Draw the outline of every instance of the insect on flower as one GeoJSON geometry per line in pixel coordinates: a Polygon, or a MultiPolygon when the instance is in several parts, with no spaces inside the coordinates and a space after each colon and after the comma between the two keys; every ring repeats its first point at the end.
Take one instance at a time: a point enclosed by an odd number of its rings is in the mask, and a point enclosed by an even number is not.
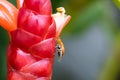
{"type": "Polygon", "coordinates": [[[17,8],[10,3],[9,1],[5,0],[0,0],[0,25],[5,28],[8,32],[10,36],[11,40],[7,50],[7,80],[51,80],[52,78],[52,68],[54,60],[55,50],[55,46],[57,49],[59,59],[61,59],[65,51],[64,46],[64,45],[59,37],[61,32],[64,27],[69,21],[71,17],[70,15],[66,15],[65,13],[65,9],[62,7],[57,8],[57,13],[53,14],[52,13],[52,9],[51,0],[16,0],[17,2],[17,8]],[[56,46],[56,41],[57,43],[57,47],[56,46]]]}
{"type": "MultiPolygon", "coordinates": [[[[65,51],[64,45],[61,39],[59,38],[57,38],[57,39],[56,52],[57,50],[59,60],[61,60],[63,55],[64,55],[65,51]]],[[[64,7],[59,7],[56,9],[57,11],[56,15],[55,13],[54,16],[57,16],[62,17],[58,20],[62,20],[66,15],[65,16],[65,11],[64,7]],[[64,16],[64,17],[63,18],[63,16],[64,16]]],[[[60,30],[59,28],[58,30],[60,30]]],[[[59,22],[60,24],[60,21],[59,22]]],[[[56,21],[56,23],[57,23],[57,22],[56,21]]]]}
{"type": "Polygon", "coordinates": [[[58,37],[56,49],[57,51],[59,60],[61,60],[63,55],[64,55],[65,51],[64,45],[61,39],[59,38],[58,37]]]}

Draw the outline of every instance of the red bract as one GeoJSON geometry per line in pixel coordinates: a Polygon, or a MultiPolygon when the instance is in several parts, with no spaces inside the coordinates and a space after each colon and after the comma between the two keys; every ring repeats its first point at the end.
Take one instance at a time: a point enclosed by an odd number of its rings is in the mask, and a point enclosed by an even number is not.
{"type": "Polygon", "coordinates": [[[50,80],[51,78],[52,71],[52,67],[55,50],[55,43],[56,27],[54,21],[54,20],[51,16],[51,4],[49,0],[25,0],[23,6],[19,11],[18,18],[18,22],[17,26],[18,26],[17,30],[11,32],[11,41],[10,49],[8,49],[8,54],[10,54],[10,56],[8,56],[8,64],[10,67],[9,66],[8,77],[11,75],[10,77],[9,80],[12,80],[12,76],[16,76],[11,74],[13,72],[14,74],[17,70],[17,75],[18,75],[24,78],[23,79],[27,80],[27,78],[31,77],[35,77],[32,80],[44,77],[48,78],[50,80]],[[52,35],[51,33],[52,30],[52,35]],[[47,8],[47,12],[46,10],[47,8]],[[28,74],[30,75],[27,75],[28,74]]]}
{"type": "Polygon", "coordinates": [[[24,2],[23,7],[37,12],[38,13],[44,15],[51,15],[52,13],[52,9],[51,5],[50,0],[24,0],[24,2]]]}
{"type": "Polygon", "coordinates": [[[17,0],[17,5],[19,9],[19,11],[17,14],[17,9],[11,4],[7,1],[5,0],[1,0],[0,3],[1,4],[0,9],[1,13],[4,15],[2,17],[0,14],[0,21],[1,19],[0,25],[4,26],[10,34],[11,40],[10,44],[9,44],[7,57],[8,73],[7,79],[10,80],[51,80],[52,72],[52,67],[54,59],[56,43],[56,41],[59,36],[62,29],[65,25],[70,20],[70,16],[67,16],[60,11],[56,15],[52,15],[52,11],[51,4],[50,0],[17,0]],[[8,27],[6,23],[10,23],[8,25],[8,27]],[[6,21],[4,22],[2,24],[2,21],[6,21]],[[12,12],[8,12],[11,11],[12,9],[12,12]],[[3,9],[4,7],[5,11],[3,9]],[[13,28],[10,27],[13,26],[13,28]],[[5,14],[2,13],[7,13],[5,14]],[[14,16],[12,15],[15,14],[14,16]],[[16,27],[17,25],[17,29],[16,27]]]}

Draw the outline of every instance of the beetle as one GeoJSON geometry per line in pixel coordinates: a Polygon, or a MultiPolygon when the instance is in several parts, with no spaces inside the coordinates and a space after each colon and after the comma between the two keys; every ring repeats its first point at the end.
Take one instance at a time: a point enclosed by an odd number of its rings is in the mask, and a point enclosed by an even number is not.
{"type": "Polygon", "coordinates": [[[56,50],[58,55],[59,60],[61,60],[63,55],[64,55],[65,51],[64,45],[61,39],[59,37],[57,40],[56,50]]]}

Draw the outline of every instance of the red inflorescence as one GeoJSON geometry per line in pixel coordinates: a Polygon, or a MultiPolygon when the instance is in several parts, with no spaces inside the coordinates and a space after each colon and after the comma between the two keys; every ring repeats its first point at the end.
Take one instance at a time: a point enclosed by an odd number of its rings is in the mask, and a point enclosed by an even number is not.
{"type": "Polygon", "coordinates": [[[7,79],[10,80],[51,80],[52,70],[52,66],[54,58],[56,41],[55,37],[56,33],[56,27],[55,22],[52,16],[51,15],[52,9],[51,5],[50,0],[24,0],[23,6],[20,9],[18,14],[17,25],[18,28],[14,31],[11,32],[11,42],[8,48],[8,54],[7,59],[8,63],[8,75],[7,79]]]}

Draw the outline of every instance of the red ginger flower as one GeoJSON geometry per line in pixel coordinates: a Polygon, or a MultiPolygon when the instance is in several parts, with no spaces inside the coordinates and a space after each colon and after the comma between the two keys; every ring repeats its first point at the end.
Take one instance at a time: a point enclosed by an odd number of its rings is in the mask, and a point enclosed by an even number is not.
{"type": "Polygon", "coordinates": [[[56,40],[57,40],[62,29],[65,25],[70,19],[70,16],[66,16],[64,13],[64,8],[58,8],[58,13],[52,15],[52,9],[50,0],[17,0],[17,3],[18,9],[17,9],[11,4],[7,1],[5,0],[1,0],[0,3],[0,25],[6,29],[10,34],[11,40],[8,49],[7,57],[8,73],[7,80],[51,80],[52,71],[52,67],[54,59],[55,50],[56,44],[56,40]],[[18,10],[19,8],[19,12],[18,10]]]}

